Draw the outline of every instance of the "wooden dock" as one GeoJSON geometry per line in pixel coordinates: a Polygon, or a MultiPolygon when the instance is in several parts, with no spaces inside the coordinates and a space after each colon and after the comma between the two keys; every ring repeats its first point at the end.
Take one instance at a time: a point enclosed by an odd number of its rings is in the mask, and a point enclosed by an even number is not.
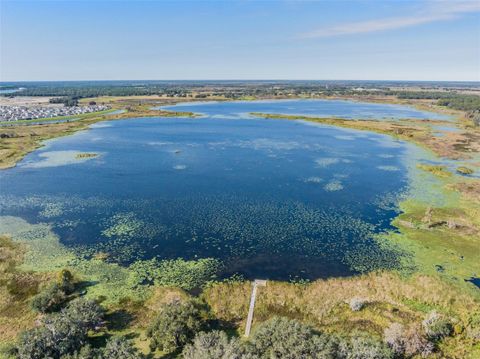
{"type": "Polygon", "coordinates": [[[250,335],[251,327],[253,319],[255,302],[256,301],[257,287],[262,286],[266,286],[266,280],[255,279],[253,283],[253,285],[250,303],[245,331],[245,337],[247,337],[250,335]]]}

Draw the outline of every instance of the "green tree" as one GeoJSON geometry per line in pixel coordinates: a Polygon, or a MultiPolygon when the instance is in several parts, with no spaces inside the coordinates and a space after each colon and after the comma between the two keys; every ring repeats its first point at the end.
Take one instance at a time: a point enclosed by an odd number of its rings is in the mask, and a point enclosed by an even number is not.
{"type": "Polygon", "coordinates": [[[29,359],[60,358],[65,355],[72,354],[79,351],[86,344],[88,331],[92,329],[97,329],[103,322],[103,311],[101,307],[93,301],[82,299],[77,299],[71,303],[59,313],[47,315],[42,322],[42,326],[23,332],[20,336],[17,348],[18,359],[29,359]]]}
{"type": "Polygon", "coordinates": [[[124,338],[120,337],[114,337],[107,342],[106,346],[103,351],[102,359],[139,359],[143,357],[132,344],[132,343],[124,338]]]}
{"type": "Polygon", "coordinates": [[[259,326],[253,335],[252,342],[254,349],[254,354],[262,358],[294,359],[299,358],[335,358],[338,346],[335,338],[325,334],[317,334],[309,327],[297,321],[280,317],[276,317],[259,326]]]}
{"type": "Polygon", "coordinates": [[[184,359],[235,359],[246,358],[246,354],[238,340],[234,339],[230,340],[224,332],[220,331],[213,331],[211,332],[201,332],[197,335],[192,343],[185,346],[182,355],[184,359]]]}
{"type": "Polygon", "coordinates": [[[65,303],[67,298],[65,293],[59,285],[55,283],[46,288],[34,297],[31,303],[33,309],[42,313],[46,313],[53,312],[59,310],[64,303],[65,303]]]}
{"type": "Polygon", "coordinates": [[[199,309],[193,303],[189,302],[183,304],[176,302],[163,306],[160,312],[147,331],[147,335],[151,340],[150,346],[153,350],[158,349],[170,352],[179,349],[192,340],[196,333],[200,331],[204,326],[204,322],[201,317],[199,309]]]}

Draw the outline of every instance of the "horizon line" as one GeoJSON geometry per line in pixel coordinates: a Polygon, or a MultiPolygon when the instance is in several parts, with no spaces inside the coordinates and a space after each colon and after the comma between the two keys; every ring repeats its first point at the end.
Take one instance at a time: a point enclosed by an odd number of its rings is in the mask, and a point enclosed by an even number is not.
{"type": "Polygon", "coordinates": [[[215,81],[236,81],[240,82],[259,81],[267,82],[268,81],[354,81],[365,82],[369,81],[382,82],[457,82],[480,83],[480,79],[478,80],[420,80],[408,79],[409,80],[401,79],[330,79],[308,79],[304,78],[300,79],[266,79],[268,78],[260,79],[237,79],[233,78],[215,79],[150,79],[145,78],[141,79],[72,79],[50,80],[8,80],[4,81],[0,80],[0,83],[12,83],[31,82],[29,83],[38,82],[109,82],[132,81],[173,81],[171,82],[180,81],[196,82],[215,81]]]}

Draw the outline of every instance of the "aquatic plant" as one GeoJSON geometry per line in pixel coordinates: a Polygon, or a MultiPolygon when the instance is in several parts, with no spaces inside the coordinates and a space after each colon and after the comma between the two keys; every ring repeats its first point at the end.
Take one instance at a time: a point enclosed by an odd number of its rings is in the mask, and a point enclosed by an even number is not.
{"type": "Polygon", "coordinates": [[[324,190],[330,192],[339,191],[343,189],[344,189],[344,187],[342,183],[340,181],[336,180],[331,180],[331,181],[327,183],[324,187],[324,190]]]}
{"type": "Polygon", "coordinates": [[[448,170],[446,166],[442,165],[435,165],[421,164],[417,164],[417,167],[423,170],[431,173],[439,177],[443,177],[443,178],[452,176],[452,173],[448,170]]]}
{"type": "Polygon", "coordinates": [[[132,273],[130,280],[133,286],[138,285],[152,284],[166,286],[173,286],[189,290],[202,287],[209,282],[216,279],[222,263],[218,260],[210,258],[201,259],[194,261],[187,261],[180,258],[175,260],[166,260],[160,261],[156,259],[140,261],[133,263],[129,268],[132,273]]]}
{"type": "Polygon", "coordinates": [[[336,163],[340,162],[340,158],[331,158],[325,157],[327,158],[320,158],[315,160],[315,163],[320,167],[326,167],[336,163]]]}
{"type": "Polygon", "coordinates": [[[98,157],[98,154],[96,153],[77,153],[75,157],[77,159],[85,159],[98,157]]]}
{"type": "Polygon", "coordinates": [[[322,178],[314,176],[310,177],[309,177],[304,180],[304,182],[309,183],[320,183],[324,180],[322,178]]]}
{"type": "Polygon", "coordinates": [[[468,167],[462,166],[458,167],[457,167],[456,171],[461,174],[465,175],[469,175],[474,173],[474,170],[468,167]]]}
{"type": "Polygon", "coordinates": [[[383,165],[381,166],[377,166],[378,169],[385,171],[395,172],[396,171],[400,171],[400,168],[396,166],[387,165],[383,165]]]}
{"type": "Polygon", "coordinates": [[[143,222],[136,217],[135,213],[131,212],[121,213],[116,214],[111,218],[108,221],[109,226],[101,232],[104,236],[108,237],[112,237],[114,236],[124,238],[131,238],[141,231],[143,226],[143,222]]]}

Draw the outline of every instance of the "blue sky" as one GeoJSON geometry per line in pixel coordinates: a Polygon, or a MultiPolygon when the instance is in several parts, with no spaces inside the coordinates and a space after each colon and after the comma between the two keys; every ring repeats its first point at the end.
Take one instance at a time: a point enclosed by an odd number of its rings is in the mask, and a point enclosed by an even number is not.
{"type": "Polygon", "coordinates": [[[0,0],[0,81],[38,80],[149,79],[356,79],[391,80],[451,80],[480,81],[480,2],[475,0],[421,1],[398,1],[394,0],[318,1],[284,0],[256,1],[250,0],[198,1],[114,1],[46,1],[0,0]]]}

